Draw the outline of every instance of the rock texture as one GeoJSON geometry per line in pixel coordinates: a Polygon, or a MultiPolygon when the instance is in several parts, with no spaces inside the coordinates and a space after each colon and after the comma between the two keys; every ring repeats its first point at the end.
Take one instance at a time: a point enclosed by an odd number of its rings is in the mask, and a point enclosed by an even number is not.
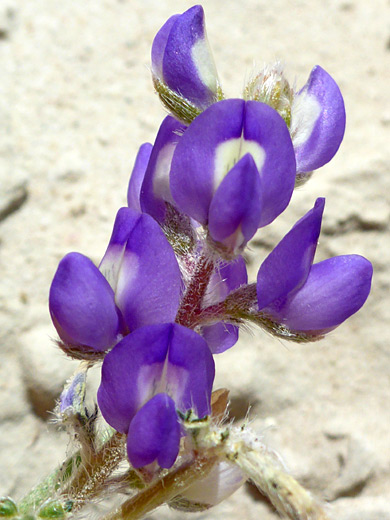
{"type": "MultiPolygon", "coordinates": [[[[245,0],[241,3],[204,0],[208,33],[224,90],[228,96],[238,95],[255,62],[261,67],[266,62],[283,59],[291,80],[302,86],[312,67],[318,63],[336,79],[345,97],[348,121],[344,143],[334,160],[315,174],[310,182],[294,194],[290,208],[271,226],[262,231],[253,241],[250,268],[252,278],[265,254],[320,195],[328,199],[317,260],[338,254],[355,253],[367,256],[374,264],[375,273],[371,298],[359,313],[320,343],[300,346],[277,341],[260,332],[243,332],[238,346],[217,358],[217,385],[231,388],[232,415],[243,419],[250,405],[253,425],[283,457],[293,474],[314,493],[329,501],[329,510],[339,520],[385,520],[390,518],[390,301],[390,232],[390,107],[387,99],[390,86],[390,5],[388,0],[296,0],[245,0]]],[[[116,210],[125,203],[127,181],[139,144],[153,140],[164,113],[153,91],[148,69],[150,47],[154,34],[170,15],[192,6],[188,0],[101,0],[54,2],[50,0],[3,0],[0,9],[0,340],[0,493],[20,498],[48,469],[60,463],[67,449],[66,436],[55,431],[46,412],[58,396],[62,384],[73,369],[72,363],[56,352],[50,337],[56,338],[47,311],[47,290],[59,260],[68,251],[79,251],[98,261],[105,249],[116,210]]],[[[193,516],[199,519],[277,519],[275,512],[249,484],[216,509],[193,516]]],[[[151,517],[180,519],[182,514],[163,509],[151,517]]]]}

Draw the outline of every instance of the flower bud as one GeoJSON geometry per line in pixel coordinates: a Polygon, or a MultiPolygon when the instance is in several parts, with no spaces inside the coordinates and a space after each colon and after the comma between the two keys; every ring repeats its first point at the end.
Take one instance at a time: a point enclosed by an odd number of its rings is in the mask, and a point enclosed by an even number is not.
{"type": "Polygon", "coordinates": [[[0,497],[0,518],[14,518],[17,514],[18,512],[17,507],[15,503],[11,498],[7,497],[0,497]]]}
{"type": "Polygon", "coordinates": [[[288,127],[290,127],[291,121],[291,106],[293,101],[294,93],[287,80],[284,75],[283,68],[281,62],[277,62],[273,65],[268,65],[258,74],[249,81],[244,90],[244,99],[259,101],[265,103],[275,109],[282,117],[285,121],[288,127]]]}
{"type": "Polygon", "coordinates": [[[153,42],[152,51],[152,73],[155,87],[165,105],[174,112],[176,116],[188,123],[201,111],[222,97],[214,62],[208,42],[205,28],[203,7],[198,5],[191,8],[182,14],[172,16],[158,32],[153,42]],[[193,115],[186,119],[181,112],[183,108],[188,110],[190,115],[192,108],[193,115]]]}
{"type": "Polygon", "coordinates": [[[59,501],[54,500],[50,500],[41,507],[38,513],[39,518],[44,519],[64,519],[66,515],[65,511],[62,505],[59,501]]]}
{"type": "Polygon", "coordinates": [[[81,415],[85,414],[85,400],[86,388],[87,372],[89,367],[88,364],[81,363],[75,374],[66,384],[61,394],[58,410],[58,414],[60,415],[62,421],[65,422],[77,415],[81,415]]]}
{"type": "Polygon", "coordinates": [[[310,178],[312,171],[319,168],[331,160],[337,151],[343,138],[345,127],[345,112],[343,99],[337,84],[325,70],[318,66],[314,67],[307,82],[300,91],[294,92],[284,75],[282,65],[278,62],[274,65],[265,67],[262,71],[249,81],[244,90],[244,98],[265,103],[277,110],[284,120],[289,128],[296,156],[297,176],[297,185],[301,185],[310,178]]]}

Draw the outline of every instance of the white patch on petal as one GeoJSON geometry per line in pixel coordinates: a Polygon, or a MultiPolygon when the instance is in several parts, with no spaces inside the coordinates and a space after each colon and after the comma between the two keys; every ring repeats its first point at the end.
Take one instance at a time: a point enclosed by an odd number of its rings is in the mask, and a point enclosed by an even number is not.
{"type": "Polygon", "coordinates": [[[213,93],[217,93],[218,82],[216,68],[214,62],[207,39],[198,39],[191,49],[191,57],[200,78],[203,84],[210,89],[213,93]]]}
{"type": "Polygon", "coordinates": [[[297,148],[304,144],[310,137],[322,110],[322,106],[318,100],[314,95],[304,92],[300,95],[296,95],[292,105],[291,114],[291,127],[290,131],[294,148],[297,148]]]}
{"type": "Polygon", "coordinates": [[[170,191],[169,180],[169,176],[173,154],[176,147],[177,143],[170,143],[163,147],[160,151],[157,158],[153,181],[153,192],[156,198],[164,200],[173,204],[173,199],[170,191]]]}
{"type": "Polygon", "coordinates": [[[241,253],[243,248],[246,243],[246,241],[241,229],[241,223],[232,235],[222,240],[223,245],[232,253],[236,256],[236,255],[241,253]]]}
{"type": "Polygon", "coordinates": [[[121,246],[117,245],[112,245],[108,250],[102,260],[100,264],[99,269],[110,285],[114,292],[116,292],[119,273],[121,266],[122,261],[125,248],[125,245],[121,246]]]}
{"type": "Polygon", "coordinates": [[[189,373],[187,369],[168,363],[167,371],[165,381],[165,390],[161,390],[166,392],[175,402],[180,407],[185,388],[186,388],[189,377],[189,373]]]}
{"type": "Polygon", "coordinates": [[[164,363],[153,363],[148,365],[144,365],[140,368],[139,373],[137,378],[137,382],[136,386],[138,395],[138,407],[140,408],[156,394],[161,392],[160,388],[161,376],[164,369],[164,363]]]}
{"type": "Polygon", "coordinates": [[[241,158],[248,153],[250,153],[256,165],[259,172],[260,172],[264,164],[266,155],[265,151],[256,141],[246,140],[241,137],[239,138],[233,138],[219,144],[216,149],[215,157],[214,190],[216,190],[226,175],[238,161],[241,158]]]}
{"type": "Polygon", "coordinates": [[[126,251],[123,258],[118,277],[116,292],[116,299],[120,308],[120,302],[122,301],[122,297],[126,295],[128,288],[131,287],[136,280],[138,276],[139,268],[139,260],[138,256],[134,253],[126,251]]]}

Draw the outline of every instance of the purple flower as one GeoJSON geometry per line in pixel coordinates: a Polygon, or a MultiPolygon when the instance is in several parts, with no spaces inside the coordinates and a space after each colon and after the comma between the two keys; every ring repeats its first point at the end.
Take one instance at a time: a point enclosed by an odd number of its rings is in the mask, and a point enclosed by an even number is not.
{"type": "Polygon", "coordinates": [[[132,172],[130,178],[128,187],[127,198],[128,207],[134,210],[141,212],[140,197],[141,188],[145,175],[145,174],[153,147],[150,143],[144,143],[139,149],[132,172]]]}
{"type": "Polygon", "coordinates": [[[179,267],[173,250],[156,221],[146,213],[141,214],[129,208],[122,208],[118,211],[109,245],[100,265],[101,271],[112,287],[115,293],[115,301],[122,313],[127,326],[130,331],[143,325],[174,320],[179,306],[181,286],[181,276],[179,267]]]}
{"type": "Polygon", "coordinates": [[[309,332],[317,335],[329,332],[361,308],[366,300],[370,291],[372,274],[372,266],[369,261],[358,255],[337,256],[313,265],[313,261],[321,226],[321,221],[325,200],[317,199],[313,209],[300,219],[268,256],[260,267],[257,280],[258,308],[273,320],[295,331],[309,332]]]}
{"type": "MultiPolygon", "coordinates": [[[[226,263],[213,273],[211,277],[206,295],[202,306],[205,307],[222,302],[232,291],[247,283],[248,280],[245,262],[242,257],[239,257],[232,262],[226,263]]],[[[238,339],[239,329],[237,326],[223,322],[219,322],[214,324],[202,327],[201,334],[207,342],[210,349],[213,354],[221,353],[235,345],[238,339]]]]}
{"type": "Polygon", "coordinates": [[[166,202],[174,204],[170,191],[169,178],[171,163],[174,151],[178,142],[186,127],[170,116],[167,116],[162,123],[156,138],[145,172],[140,191],[140,204],[142,211],[149,214],[160,223],[164,223],[166,211],[166,202]]]}
{"type": "Polygon", "coordinates": [[[96,351],[104,351],[112,347],[123,335],[143,325],[174,320],[179,306],[181,287],[181,274],[175,255],[163,232],[153,218],[129,208],[122,208],[118,211],[109,245],[100,265],[100,270],[86,257],[78,253],[70,253],[60,263],[50,289],[49,304],[51,316],[58,333],[64,343],[89,348],[96,351]]]}
{"type": "Polygon", "coordinates": [[[61,260],[51,285],[49,297],[49,307],[52,320],[62,341],[68,344],[91,348],[96,351],[105,351],[116,343],[120,329],[120,321],[119,312],[115,304],[114,292],[107,281],[94,264],[86,257],[78,253],[70,253],[61,260]]]}
{"type": "Polygon", "coordinates": [[[185,98],[200,109],[204,109],[217,100],[219,87],[216,69],[207,38],[204,21],[204,12],[202,6],[196,5],[180,15],[174,15],[167,21],[157,34],[153,42],[152,51],[152,70],[154,81],[160,81],[179,95],[185,98]]]}
{"type": "Polygon", "coordinates": [[[331,160],[338,150],[344,135],[345,127],[345,111],[343,98],[338,86],[331,76],[319,66],[315,66],[312,71],[306,84],[294,97],[291,110],[291,134],[296,155],[298,173],[310,172],[319,168],[331,160]]]}
{"type": "Polygon", "coordinates": [[[229,251],[237,254],[253,236],[258,228],[269,224],[285,209],[291,198],[295,180],[295,155],[288,130],[282,118],[267,105],[253,101],[246,102],[238,99],[231,99],[214,104],[197,117],[182,136],[173,155],[170,178],[171,193],[178,208],[202,224],[207,226],[212,239],[221,244],[229,251]]]}
{"type": "Polygon", "coordinates": [[[282,116],[290,130],[296,156],[298,180],[305,180],[309,177],[303,174],[319,168],[331,160],[337,151],[343,138],[345,127],[345,112],[343,99],[337,84],[325,70],[318,66],[314,67],[307,82],[299,92],[295,93],[285,77],[282,65],[278,62],[273,65],[266,66],[261,72],[249,81],[244,90],[244,98],[263,102],[274,108],[282,116]]]}
{"type": "Polygon", "coordinates": [[[170,468],[178,455],[181,430],[177,410],[183,413],[193,409],[199,418],[210,414],[210,400],[215,371],[213,358],[205,341],[196,333],[180,325],[172,323],[144,326],[124,338],[104,359],[102,370],[102,379],[98,394],[98,403],[105,420],[118,431],[127,434],[128,438],[127,446],[129,459],[135,468],[157,461],[161,467],[170,468]]]}

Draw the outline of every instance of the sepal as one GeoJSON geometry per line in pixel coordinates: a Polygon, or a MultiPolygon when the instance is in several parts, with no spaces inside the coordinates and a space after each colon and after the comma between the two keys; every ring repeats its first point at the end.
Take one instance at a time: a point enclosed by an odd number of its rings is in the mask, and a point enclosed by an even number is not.
{"type": "Polygon", "coordinates": [[[63,505],[60,501],[54,499],[50,499],[45,503],[41,506],[38,512],[38,518],[43,520],[47,520],[56,519],[61,520],[65,519],[67,515],[67,511],[65,509],[63,505]]]}

